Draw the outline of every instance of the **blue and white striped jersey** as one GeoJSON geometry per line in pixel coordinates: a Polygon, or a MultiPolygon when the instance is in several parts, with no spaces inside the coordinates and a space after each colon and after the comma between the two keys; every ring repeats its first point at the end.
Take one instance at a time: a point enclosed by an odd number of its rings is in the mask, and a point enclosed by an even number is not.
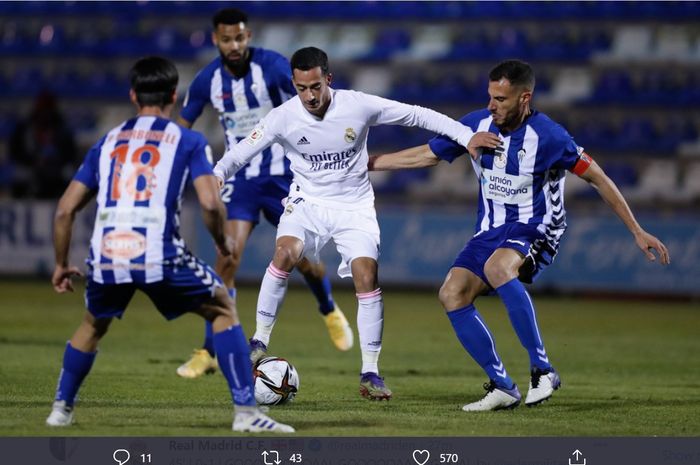
{"type": "MultiPolygon", "coordinates": [[[[206,104],[210,103],[218,113],[224,132],[227,149],[248,135],[259,121],[273,108],[277,107],[296,94],[291,79],[291,71],[288,59],[276,52],[266,49],[250,47],[250,71],[243,77],[238,79],[228,72],[219,56],[196,75],[186,95],[180,117],[192,123],[200,116],[206,104]]],[[[236,176],[247,179],[272,176],[285,176],[291,180],[292,175],[283,148],[276,143],[257,155],[236,176]]]]}
{"type": "Polygon", "coordinates": [[[130,119],[113,129],[91,148],[73,179],[96,191],[97,209],[88,262],[94,280],[99,283],[149,283],[163,280],[163,266],[177,262],[186,252],[185,245],[179,233],[179,217],[182,194],[188,178],[194,179],[201,175],[212,175],[211,152],[204,137],[199,133],[186,129],[167,119],[151,116],[143,116],[130,119]]]}
{"type": "MultiPolygon", "coordinates": [[[[546,235],[551,252],[556,253],[559,240],[566,227],[563,196],[566,170],[572,169],[583,152],[564,128],[544,114],[534,110],[518,129],[505,135],[500,133],[487,108],[465,115],[460,121],[475,132],[489,131],[497,134],[503,142],[503,151],[485,150],[477,160],[471,160],[480,185],[478,215],[475,234],[509,223],[517,222],[538,225],[538,229],[546,235]]],[[[429,141],[430,149],[440,158],[451,162],[459,156],[467,153],[466,149],[447,138],[440,136],[429,141]]]]}

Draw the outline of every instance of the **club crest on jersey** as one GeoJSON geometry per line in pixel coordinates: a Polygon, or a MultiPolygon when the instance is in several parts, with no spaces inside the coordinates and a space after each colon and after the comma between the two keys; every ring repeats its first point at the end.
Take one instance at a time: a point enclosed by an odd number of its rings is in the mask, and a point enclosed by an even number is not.
{"type": "Polygon", "coordinates": [[[290,215],[293,211],[294,209],[292,204],[291,203],[287,203],[284,210],[284,215],[290,215]]]}
{"type": "Polygon", "coordinates": [[[494,155],[493,163],[495,167],[500,168],[505,168],[507,162],[507,158],[505,153],[502,150],[501,152],[497,152],[495,156],[494,155]]]}
{"type": "Polygon", "coordinates": [[[526,155],[526,150],[521,148],[518,152],[517,155],[519,163],[522,163],[523,160],[526,155]]]}
{"type": "Polygon", "coordinates": [[[347,143],[351,143],[355,141],[357,137],[357,136],[353,128],[347,128],[345,131],[344,139],[347,143]]]}
{"type": "Polygon", "coordinates": [[[263,127],[261,126],[257,126],[248,136],[245,140],[249,145],[253,146],[258,144],[262,138],[264,134],[263,127]]]}

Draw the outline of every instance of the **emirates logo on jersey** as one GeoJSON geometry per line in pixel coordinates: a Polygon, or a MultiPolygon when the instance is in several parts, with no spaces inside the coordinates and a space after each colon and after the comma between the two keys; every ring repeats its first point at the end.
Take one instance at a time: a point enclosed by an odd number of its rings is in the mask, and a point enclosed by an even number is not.
{"type": "Polygon", "coordinates": [[[355,141],[357,137],[357,136],[353,128],[347,128],[345,131],[344,139],[347,143],[351,143],[355,141]]]}

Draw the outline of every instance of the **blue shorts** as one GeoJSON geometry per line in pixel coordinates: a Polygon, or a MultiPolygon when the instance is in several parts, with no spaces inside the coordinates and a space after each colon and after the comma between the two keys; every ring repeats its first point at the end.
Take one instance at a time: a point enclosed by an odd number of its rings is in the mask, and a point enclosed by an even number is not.
{"type": "Polygon", "coordinates": [[[532,244],[537,240],[544,239],[545,235],[537,229],[537,225],[531,225],[520,223],[512,223],[503,225],[497,228],[482,232],[471,239],[457,256],[452,266],[465,268],[471,271],[481,279],[485,284],[490,285],[484,273],[484,265],[497,248],[509,248],[520,252],[524,257],[528,257],[532,244]]]}
{"type": "Polygon", "coordinates": [[[262,212],[269,223],[277,227],[284,208],[283,201],[289,194],[289,187],[291,183],[291,178],[279,176],[261,178],[247,179],[237,179],[227,183],[222,191],[222,197],[227,209],[227,219],[249,221],[255,224],[259,224],[260,213],[262,212]]]}
{"type": "Polygon", "coordinates": [[[191,255],[186,257],[185,262],[180,265],[171,265],[163,266],[163,280],[151,283],[97,283],[89,274],[85,294],[86,309],[96,318],[105,318],[114,317],[121,318],[136,290],[140,290],[148,296],[162,315],[169,320],[176,318],[183,314],[197,309],[212,298],[217,287],[224,287],[223,282],[210,266],[191,255]]]}

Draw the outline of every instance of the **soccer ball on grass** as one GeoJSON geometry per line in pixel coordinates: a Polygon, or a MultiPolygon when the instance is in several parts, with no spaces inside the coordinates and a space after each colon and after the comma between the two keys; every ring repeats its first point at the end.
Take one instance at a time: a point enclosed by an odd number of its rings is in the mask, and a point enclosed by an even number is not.
{"type": "Polygon", "coordinates": [[[277,405],[292,401],[298,392],[299,386],[299,377],[297,372],[293,365],[283,358],[275,357],[265,357],[256,363],[253,369],[255,398],[258,404],[263,405],[277,405]]]}

